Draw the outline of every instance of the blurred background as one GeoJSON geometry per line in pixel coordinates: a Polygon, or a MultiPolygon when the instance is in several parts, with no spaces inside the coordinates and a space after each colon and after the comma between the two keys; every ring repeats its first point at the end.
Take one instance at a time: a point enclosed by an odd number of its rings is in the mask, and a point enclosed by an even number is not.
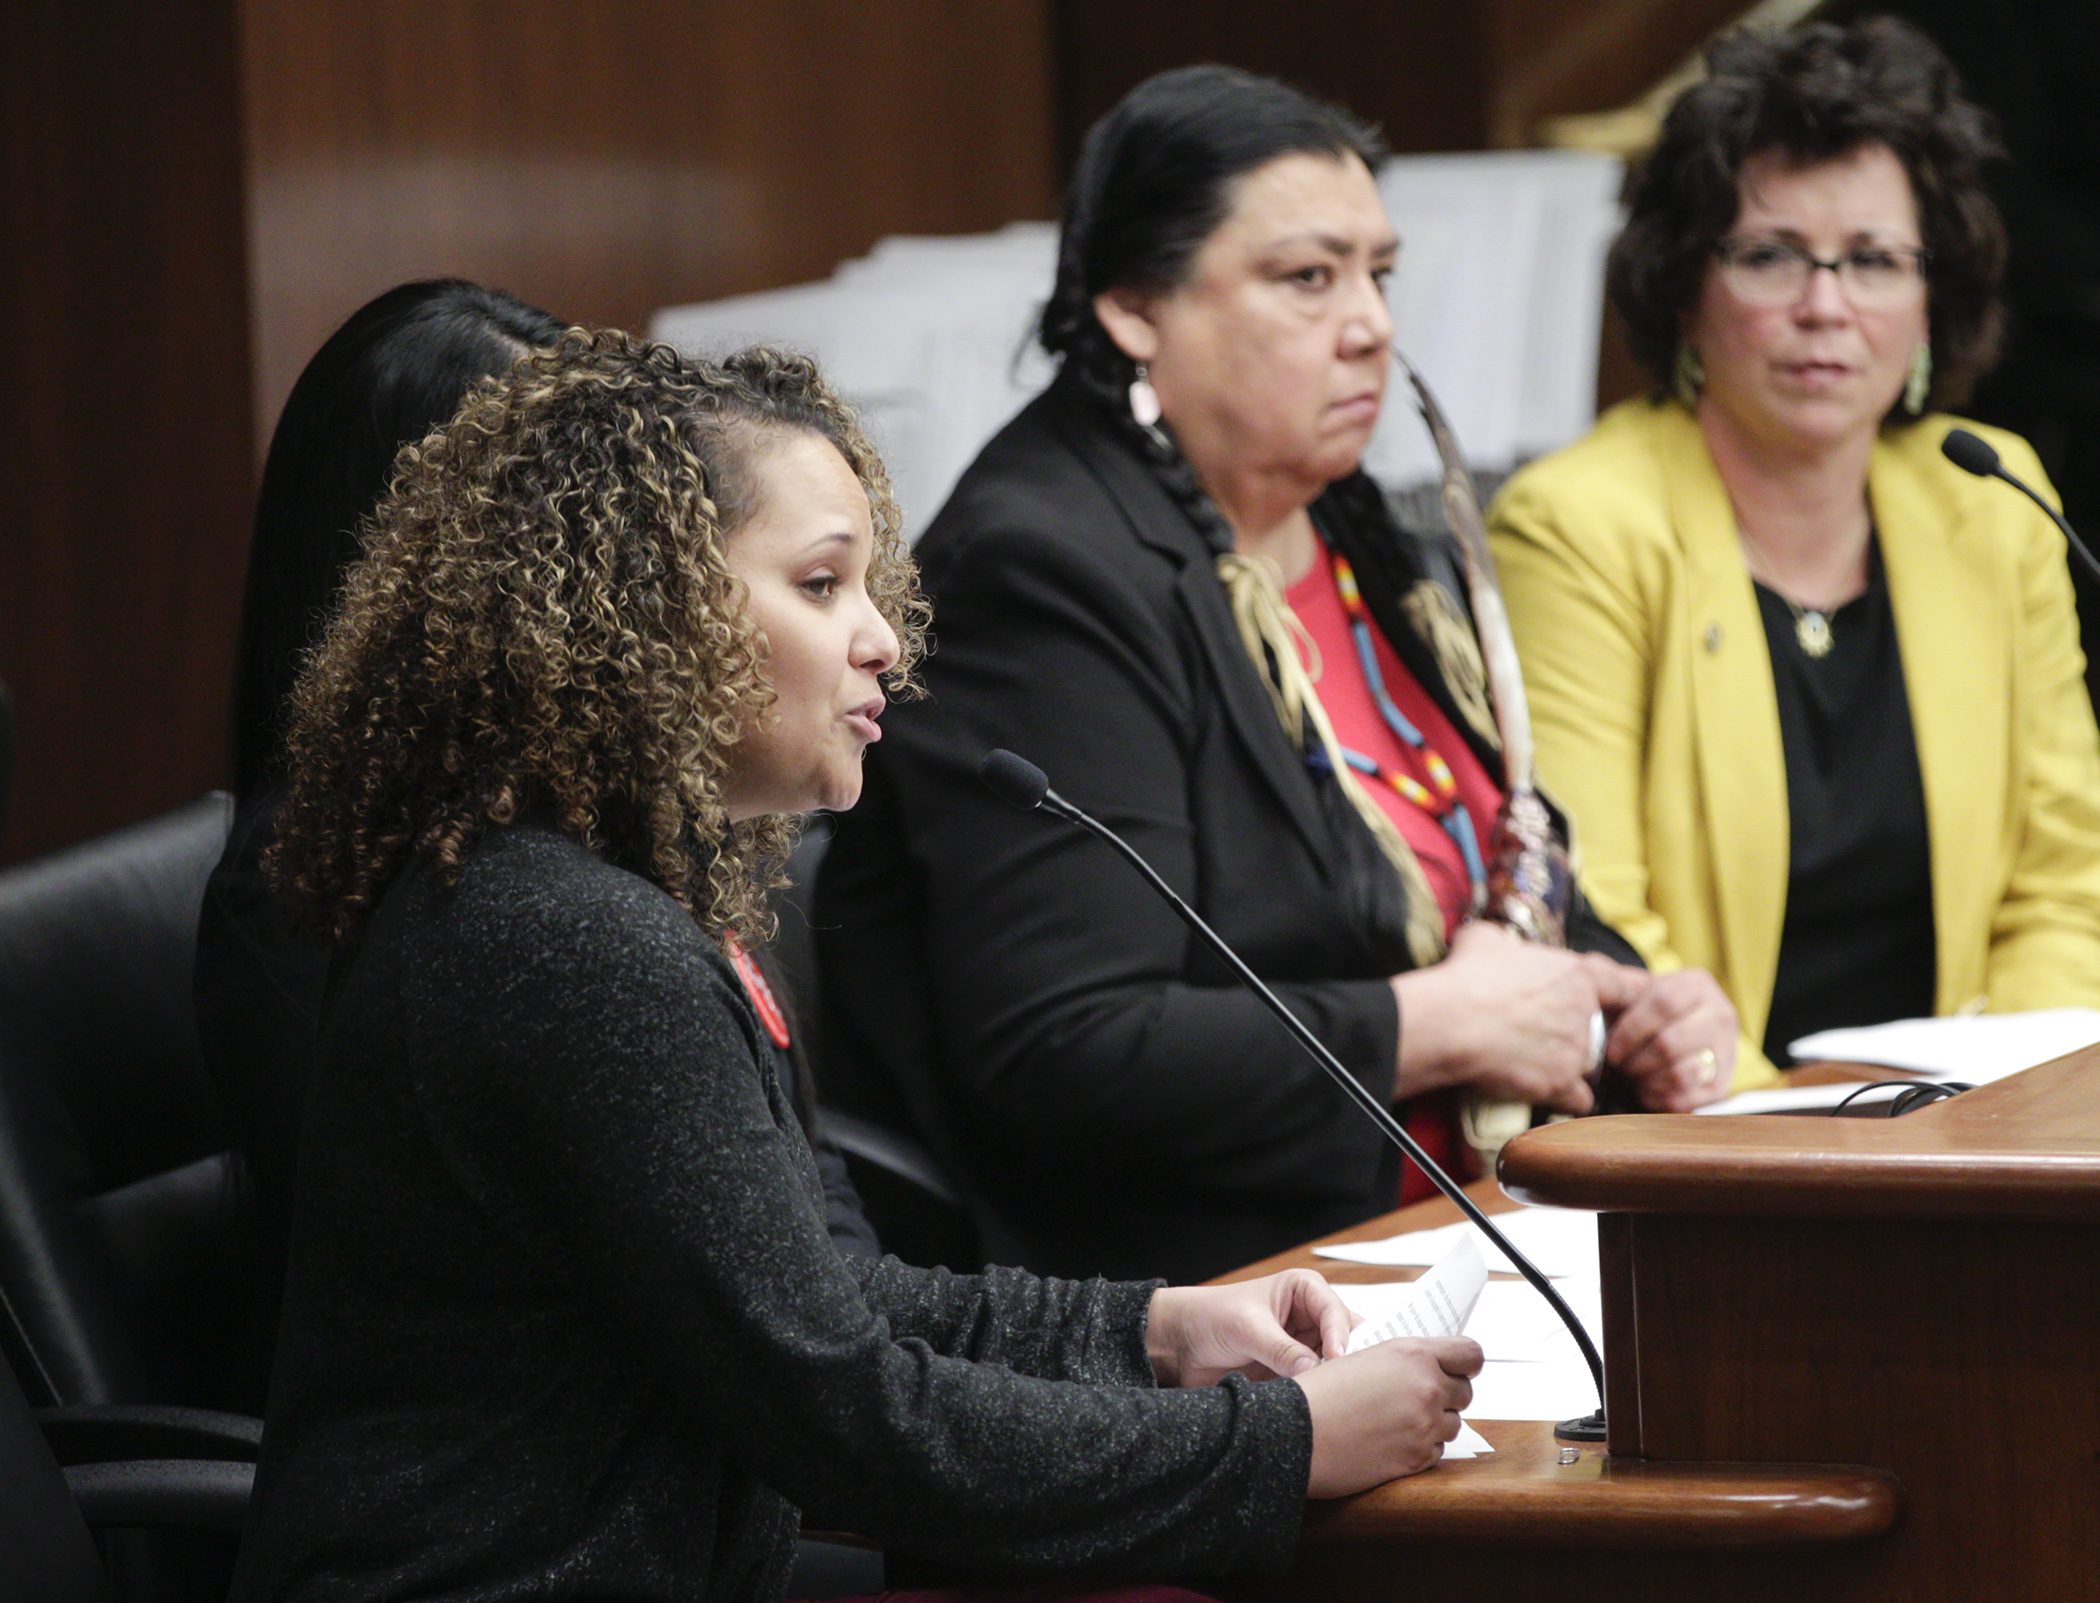
{"type": "MultiPolygon", "coordinates": [[[[1564,146],[1632,156],[1710,34],[1743,18],[1783,25],[1818,8],[1799,0],[985,0],[80,0],[14,7],[0,49],[6,236],[0,251],[0,312],[19,343],[12,381],[0,386],[8,486],[0,521],[0,676],[16,703],[15,756],[0,861],[13,861],[154,813],[228,779],[228,699],[253,494],[271,426],[295,375],[324,337],[370,296],[408,278],[452,273],[490,283],[576,320],[645,330],[659,311],[821,280],[893,236],[974,235],[1056,217],[1061,179],[1089,122],[1153,70],[1212,59],[1291,79],[1380,123],[1396,152],[1422,154],[1564,146]]],[[[2016,160],[2003,177],[2016,240],[2014,350],[1979,410],[2030,432],[2072,498],[2100,494],[2100,462],[2081,448],[2100,417],[2100,132],[2090,91],[2100,59],[2094,0],[1888,3],[1937,35],[2005,123],[2016,160]]],[[[1605,326],[1593,349],[1596,399],[1615,400],[1639,385],[1605,326]]]]}

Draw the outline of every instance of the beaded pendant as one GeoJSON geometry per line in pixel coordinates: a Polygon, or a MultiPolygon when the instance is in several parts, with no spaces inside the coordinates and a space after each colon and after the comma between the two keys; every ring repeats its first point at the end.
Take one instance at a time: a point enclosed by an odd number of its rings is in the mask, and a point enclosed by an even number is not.
{"type": "Polygon", "coordinates": [[[1828,615],[1824,612],[1795,607],[1795,617],[1797,642],[1804,653],[1812,659],[1821,659],[1829,653],[1833,644],[1833,635],[1828,615]]]}

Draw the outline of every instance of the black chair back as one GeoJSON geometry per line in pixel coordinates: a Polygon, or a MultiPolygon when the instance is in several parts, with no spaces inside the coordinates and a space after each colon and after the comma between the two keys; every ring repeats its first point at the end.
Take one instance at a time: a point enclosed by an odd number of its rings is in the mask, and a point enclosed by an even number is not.
{"type": "Polygon", "coordinates": [[[879,1118],[866,1108],[849,1111],[833,1104],[828,1095],[821,974],[812,919],[812,889],[832,832],[828,817],[813,818],[787,864],[789,884],[776,898],[777,931],[769,953],[785,979],[805,1057],[816,1083],[818,1132],[844,1156],[850,1177],[884,1250],[910,1263],[970,1273],[983,1265],[982,1249],[963,1194],[944,1165],[903,1120],[879,1118]]]}
{"type": "Polygon", "coordinates": [[[224,847],[231,799],[215,792],[152,820],[0,872],[0,1344],[32,1405],[120,1402],[220,1406],[236,1310],[244,1258],[241,1202],[215,1095],[198,1048],[190,993],[196,929],[204,883],[224,847]]]}
{"type": "Polygon", "coordinates": [[[109,1587],[86,1523],[57,1463],[11,1375],[0,1373],[0,1568],[7,1576],[5,1594],[12,1603],[108,1603],[109,1587]]]}

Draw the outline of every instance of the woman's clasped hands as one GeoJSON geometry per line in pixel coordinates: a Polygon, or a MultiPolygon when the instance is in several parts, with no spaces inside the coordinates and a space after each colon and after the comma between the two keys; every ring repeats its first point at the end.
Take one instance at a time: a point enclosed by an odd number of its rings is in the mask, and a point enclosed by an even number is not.
{"type": "Polygon", "coordinates": [[[1603,983],[1617,986],[1617,1003],[1603,1005],[1610,1023],[1605,1062],[1632,1082],[1643,1108],[1656,1112],[1685,1113],[1727,1095],[1733,1078],[1740,1027],[1736,1010],[1711,974],[1702,969],[1682,969],[1660,974],[1619,965],[1592,955],[1587,962],[1614,971],[1603,983]]]}
{"type": "Polygon", "coordinates": [[[1738,1028],[1735,1011],[1710,974],[1692,968],[1659,975],[1592,953],[1577,953],[1524,941],[1500,926],[1475,921],[1457,931],[1442,962],[1397,976],[1391,982],[1401,1008],[1400,1057],[1396,1101],[1451,1084],[1576,1115],[1591,1111],[1596,1017],[1608,1025],[1603,1062],[1631,1080],[1644,1109],[1682,1113],[1726,1094],[1734,1066],[1738,1028]]]}
{"type": "Polygon", "coordinates": [[[1147,1330],[1147,1350],[1160,1385],[1207,1385],[1235,1372],[1259,1379],[1291,1377],[1306,1394],[1314,1431],[1308,1495],[1317,1498],[1344,1496],[1430,1467],[1455,1436],[1483,1357],[1478,1345],[1465,1337],[1388,1341],[1344,1357],[1350,1333],[1359,1321],[1319,1274],[1298,1269],[1230,1285],[1163,1288],[1152,1295],[1147,1330]]]}

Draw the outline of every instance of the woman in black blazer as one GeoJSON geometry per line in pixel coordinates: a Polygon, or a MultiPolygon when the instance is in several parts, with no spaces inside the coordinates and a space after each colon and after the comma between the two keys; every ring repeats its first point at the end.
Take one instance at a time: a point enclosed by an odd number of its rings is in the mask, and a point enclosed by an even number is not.
{"type": "Polygon", "coordinates": [[[1381,290],[1397,249],[1371,174],[1381,152],[1357,123],[1284,87],[1222,68],[1189,68],[1142,84],[1090,134],[1067,204],[1059,276],[1041,331],[1061,376],[984,450],[918,547],[936,618],[925,700],[896,707],[868,761],[867,800],[841,824],[824,867],[815,916],[827,978],[827,1063],[871,1101],[889,1093],[965,1176],[992,1256],[1052,1272],[1208,1276],[1392,1206],[1401,1194],[1396,1154],[1121,862],[1078,830],[1004,808],[973,777],[986,750],[1005,745],[1042,766],[1059,789],[1130,839],[1377,1094],[1400,1104],[1432,1145],[1455,1155],[1453,1087],[1582,1112],[1596,1014],[1611,1023],[1607,1055],[1652,1107],[1688,1107],[1725,1087],[1735,1018],[1703,973],[1650,979],[1615,935],[1578,907],[1572,953],[1529,946],[1469,919],[1501,778],[1477,655],[1448,548],[1401,531],[1358,462],[1383,400],[1391,327],[1381,290]],[[1387,707],[1422,741],[1375,756],[1387,707]]]}

